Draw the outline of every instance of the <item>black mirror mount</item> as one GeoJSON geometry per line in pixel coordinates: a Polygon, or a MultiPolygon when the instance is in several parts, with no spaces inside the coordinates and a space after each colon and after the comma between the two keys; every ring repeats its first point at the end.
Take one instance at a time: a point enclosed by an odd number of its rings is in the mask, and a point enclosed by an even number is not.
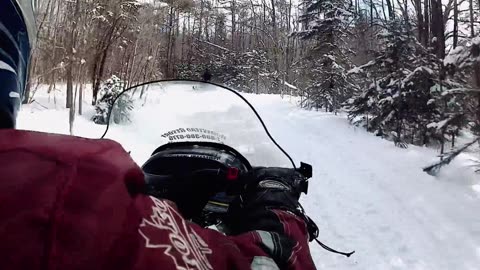
{"type": "Polygon", "coordinates": [[[313,175],[313,169],[312,165],[302,162],[301,163],[300,168],[299,168],[296,170],[308,179],[312,177],[313,175]]]}

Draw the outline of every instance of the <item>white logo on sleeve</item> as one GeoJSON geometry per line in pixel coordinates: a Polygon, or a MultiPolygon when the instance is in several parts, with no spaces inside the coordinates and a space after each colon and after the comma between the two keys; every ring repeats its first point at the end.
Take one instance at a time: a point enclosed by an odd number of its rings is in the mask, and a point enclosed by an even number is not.
{"type": "Polygon", "coordinates": [[[212,253],[205,241],[192,229],[187,225],[185,221],[175,208],[165,202],[150,196],[154,204],[152,207],[152,215],[148,218],[144,218],[140,225],[139,232],[145,240],[147,248],[164,249],[164,254],[171,257],[177,269],[186,270],[192,269],[207,270],[213,269],[205,255],[212,253]],[[155,235],[149,235],[147,231],[148,227],[151,227],[169,232],[169,237],[170,243],[155,243],[155,235]]]}

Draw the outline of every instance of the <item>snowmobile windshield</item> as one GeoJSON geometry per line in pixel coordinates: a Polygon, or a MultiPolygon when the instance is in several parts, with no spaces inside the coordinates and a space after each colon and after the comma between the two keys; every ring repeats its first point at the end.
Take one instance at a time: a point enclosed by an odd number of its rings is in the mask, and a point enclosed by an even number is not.
{"type": "Polygon", "coordinates": [[[235,149],[243,155],[255,166],[267,166],[292,167],[293,165],[289,158],[270,138],[260,119],[239,94],[232,90],[218,85],[203,82],[174,80],[153,82],[128,89],[124,91],[114,99],[113,105],[105,104],[106,107],[111,107],[107,129],[104,137],[119,142],[128,151],[137,163],[143,164],[157,147],[170,143],[181,142],[212,142],[225,144],[235,149]]]}

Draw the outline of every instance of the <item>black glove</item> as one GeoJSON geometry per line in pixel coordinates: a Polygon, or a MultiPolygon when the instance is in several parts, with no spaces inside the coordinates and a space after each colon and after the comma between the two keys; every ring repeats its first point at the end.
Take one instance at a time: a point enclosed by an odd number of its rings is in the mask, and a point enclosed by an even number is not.
{"type": "Polygon", "coordinates": [[[287,211],[297,216],[304,221],[308,232],[310,241],[316,240],[318,244],[328,251],[340,254],[349,257],[355,252],[340,252],[329,247],[317,240],[318,234],[318,228],[314,221],[306,215],[302,207],[298,201],[302,192],[306,192],[308,187],[307,178],[293,169],[279,168],[262,168],[255,168],[249,177],[251,178],[243,194],[236,201],[232,202],[229,208],[229,217],[225,221],[230,233],[234,235],[257,230],[267,231],[276,235],[276,244],[282,248],[273,250],[265,249],[272,257],[279,266],[284,266],[287,261],[296,243],[286,236],[282,224],[275,213],[269,210],[282,210],[287,211]]]}
{"type": "Polygon", "coordinates": [[[277,231],[281,225],[270,210],[278,209],[288,211],[292,213],[298,213],[300,206],[298,201],[303,187],[306,182],[306,178],[302,175],[293,169],[259,167],[254,169],[249,175],[249,183],[240,197],[230,204],[228,218],[226,222],[231,234],[238,234],[249,231],[256,230],[277,231]]]}
{"type": "Polygon", "coordinates": [[[298,215],[301,207],[298,201],[307,179],[302,175],[293,169],[281,168],[267,168],[262,167],[253,169],[248,176],[248,183],[243,192],[235,201],[230,204],[227,217],[224,221],[229,234],[234,235],[254,231],[261,235],[262,241],[259,245],[275,262],[282,269],[286,267],[294,249],[298,243],[287,235],[284,230],[284,226],[280,220],[278,215],[272,210],[282,210],[298,215]],[[271,245],[265,244],[269,241],[263,242],[263,236],[271,239],[271,245]]]}
{"type": "Polygon", "coordinates": [[[283,168],[268,168],[260,167],[253,170],[253,177],[254,181],[249,184],[244,194],[244,201],[247,201],[251,203],[260,204],[270,209],[282,209],[291,211],[298,208],[298,201],[300,197],[302,184],[307,180],[302,175],[293,169],[283,168]]]}

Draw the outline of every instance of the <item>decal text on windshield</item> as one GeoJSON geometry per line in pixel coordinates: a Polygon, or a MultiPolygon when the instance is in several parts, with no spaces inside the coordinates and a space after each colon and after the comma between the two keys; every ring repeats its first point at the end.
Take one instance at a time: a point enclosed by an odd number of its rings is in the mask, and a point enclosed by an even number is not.
{"type": "Polygon", "coordinates": [[[221,142],[225,140],[226,136],[217,132],[201,128],[179,128],[174,130],[169,131],[161,135],[162,137],[166,138],[170,141],[183,140],[208,140],[221,142]]]}

